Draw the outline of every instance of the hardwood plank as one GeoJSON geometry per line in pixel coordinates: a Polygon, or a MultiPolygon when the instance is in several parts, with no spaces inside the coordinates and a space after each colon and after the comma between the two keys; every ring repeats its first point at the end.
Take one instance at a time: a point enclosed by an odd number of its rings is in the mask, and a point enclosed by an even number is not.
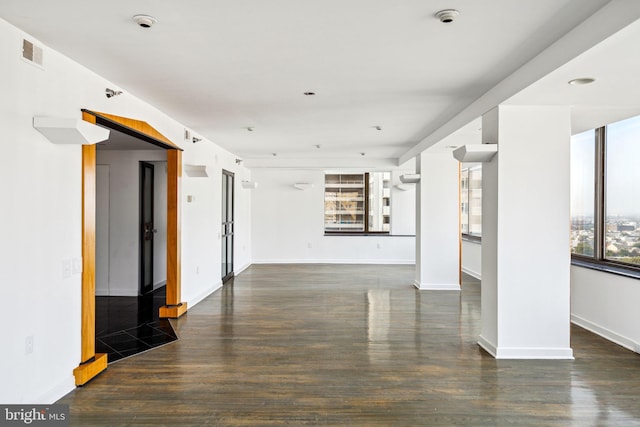
{"type": "Polygon", "coordinates": [[[59,402],[70,404],[71,425],[174,425],[271,426],[286,425],[387,426],[444,425],[495,426],[640,425],[640,356],[577,327],[572,328],[572,343],[576,361],[494,360],[475,344],[480,330],[480,284],[465,274],[461,292],[419,291],[413,287],[414,266],[296,265],[253,265],[179,319],[172,321],[180,340],[111,365],[109,369],[86,386],[70,393],[59,402]]]}

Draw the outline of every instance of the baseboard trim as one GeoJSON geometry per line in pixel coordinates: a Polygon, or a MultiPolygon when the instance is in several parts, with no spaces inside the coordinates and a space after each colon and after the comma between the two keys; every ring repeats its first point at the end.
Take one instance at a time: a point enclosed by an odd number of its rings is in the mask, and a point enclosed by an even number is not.
{"type": "Polygon", "coordinates": [[[425,283],[421,283],[417,281],[414,281],[414,285],[417,289],[422,290],[436,290],[457,291],[461,290],[460,284],[455,283],[449,284],[425,283]]]}
{"type": "Polygon", "coordinates": [[[640,353],[640,344],[634,340],[617,333],[609,329],[574,314],[571,314],[571,322],[587,330],[608,340],[629,350],[640,353]]]}
{"type": "Polygon", "coordinates": [[[214,287],[209,288],[192,298],[187,302],[188,306],[192,308],[206,298],[218,290],[222,287],[222,283],[221,281],[217,283],[213,286],[214,287]]]}
{"type": "Polygon", "coordinates": [[[72,391],[76,388],[75,383],[75,379],[73,375],[68,377],[68,378],[56,385],[45,393],[36,398],[34,402],[29,401],[29,403],[48,405],[53,404],[72,391]]]}
{"type": "Polygon", "coordinates": [[[253,260],[252,264],[350,264],[354,265],[363,264],[394,265],[415,265],[415,260],[392,260],[386,259],[382,260],[378,259],[261,259],[259,260],[253,260]]]}
{"type": "Polygon", "coordinates": [[[244,271],[251,266],[251,263],[247,263],[242,267],[237,270],[234,271],[234,275],[236,275],[236,276],[240,274],[244,271]]]}
{"type": "Polygon", "coordinates": [[[493,357],[496,358],[497,350],[496,346],[481,335],[478,338],[477,344],[483,349],[487,352],[493,357]]]}
{"type": "Polygon", "coordinates": [[[496,359],[527,359],[536,360],[540,359],[559,360],[574,360],[572,348],[537,348],[533,347],[529,348],[520,348],[498,347],[496,354],[496,359]]]}
{"type": "Polygon", "coordinates": [[[479,280],[481,280],[481,274],[477,272],[472,270],[465,267],[462,267],[462,272],[467,274],[479,280]]]}
{"type": "Polygon", "coordinates": [[[492,356],[497,359],[505,359],[552,360],[574,360],[572,348],[546,348],[528,347],[524,348],[508,347],[498,347],[482,336],[480,336],[477,341],[478,345],[486,351],[492,356]]]}

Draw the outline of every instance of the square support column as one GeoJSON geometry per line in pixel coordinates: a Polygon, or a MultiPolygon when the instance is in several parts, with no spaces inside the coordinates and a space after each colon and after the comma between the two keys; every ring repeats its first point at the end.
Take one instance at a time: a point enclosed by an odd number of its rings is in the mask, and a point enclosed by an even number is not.
{"type": "Polygon", "coordinates": [[[515,359],[573,359],[570,343],[570,260],[569,243],[570,217],[569,146],[571,131],[570,111],[568,107],[544,106],[499,106],[483,115],[483,141],[498,143],[498,152],[492,161],[483,164],[482,243],[482,330],[478,343],[496,358],[515,359]]]}
{"type": "Polygon", "coordinates": [[[460,212],[459,189],[459,162],[453,158],[450,152],[440,153],[423,153],[416,157],[416,170],[421,176],[416,188],[416,276],[414,284],[419,290],[460,290],[460,212]]]}

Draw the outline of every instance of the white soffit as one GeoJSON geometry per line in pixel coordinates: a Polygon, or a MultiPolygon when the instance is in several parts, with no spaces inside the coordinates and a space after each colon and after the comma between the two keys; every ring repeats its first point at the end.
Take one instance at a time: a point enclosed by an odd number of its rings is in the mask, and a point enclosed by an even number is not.
{"type": "Polygon", "coordinates": [[[109,130],[90,123],[80,119],[48,117],[39,117],[37,116],[33,118],[33,127],[41,133],[54,144],[92,145],[108,139],[110,132],[109,130]]]}
{"type": "Polygon", "coordinates": [[[452,152],[455,159],[461,162],[475,163],[476,162],[489,162],[495,155],[498,151],[498,147],[497,144],[467,144],[469,145],[464,145],[456,149],[452,152]]]}

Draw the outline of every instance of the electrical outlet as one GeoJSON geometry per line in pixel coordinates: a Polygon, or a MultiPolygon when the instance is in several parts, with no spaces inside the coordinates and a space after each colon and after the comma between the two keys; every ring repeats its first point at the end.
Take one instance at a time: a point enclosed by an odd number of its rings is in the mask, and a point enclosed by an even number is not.
{"type": "Polygon", "coordinates": [[[63,261],[62,270],[62,275],[64,279],[71,277],[72,273],[72,261],[69,259],[63,261]]]}
{"type": "Polygon", "coordinates": [[[200,270],[199,266],[196,266],[196,275],[199,275],[200,270]]]}
{"type": "Polygon", "coordinates": [[[34,349],[34,337],[32,336],[27,336],[25,340],[25,354],[29,354],[33,353],[34,349]]]}
{"type": "Polygon", "coordinates": [[[312,247],[312,243],[310,242],[308,242],[307,246],[310,250],[312,247]]]}

